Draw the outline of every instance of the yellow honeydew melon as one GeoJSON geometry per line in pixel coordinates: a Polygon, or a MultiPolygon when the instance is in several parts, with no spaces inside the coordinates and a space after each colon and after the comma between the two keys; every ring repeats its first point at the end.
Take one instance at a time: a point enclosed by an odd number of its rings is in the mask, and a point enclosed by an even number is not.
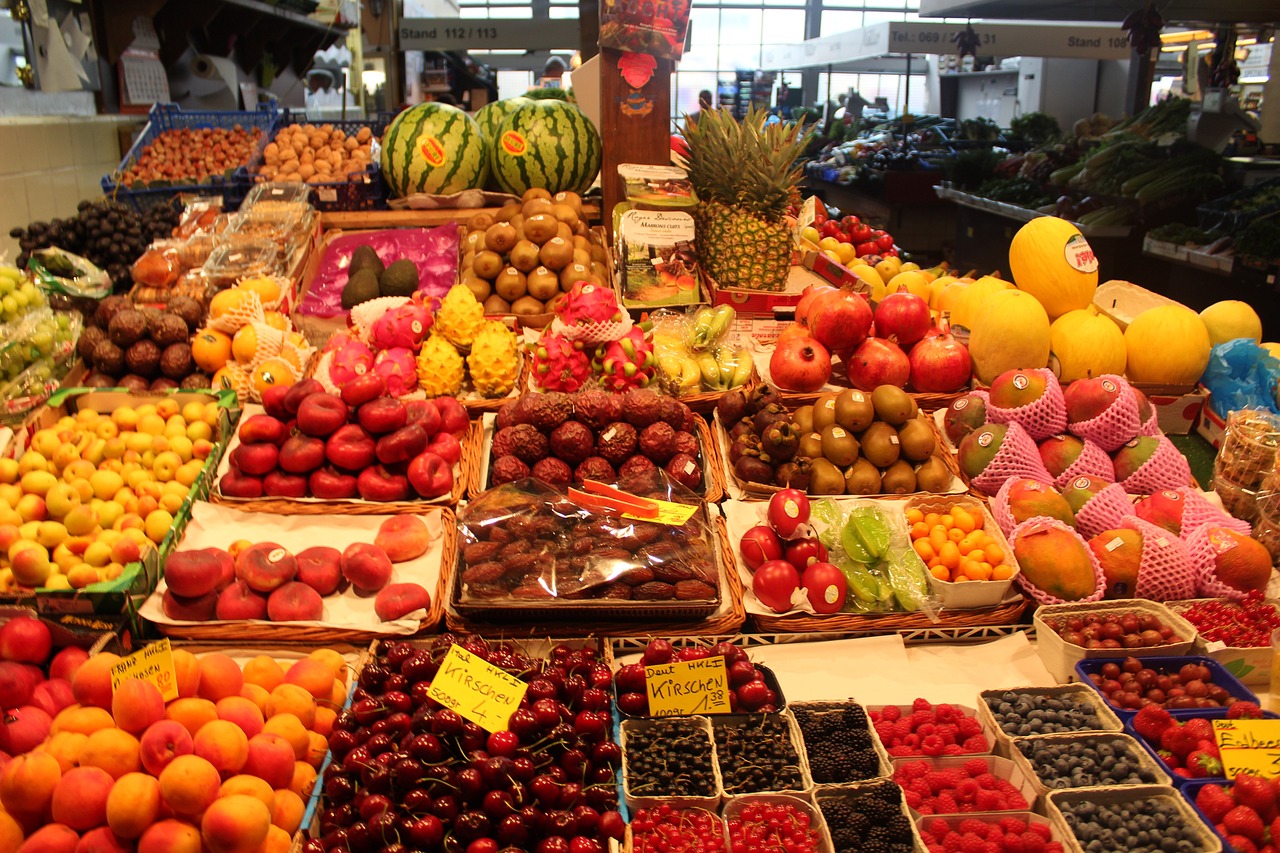
{"type": "Polygon", "coordinates": [[[1211,343],[1214,346],[1240,338],[1248,338],[1257,343],[1261,341],[1262,333],[1262,323],[1256,311],[1247,303],[1237,300],[1224,300],[1211,305],[1200,312],[1200,317],[1208,330],[1211,343]]]}
{"type": "Polygon", "coordinates": [[[1050,351],[1050,323],[1044,308],[1033,296],[1022,291],[1010,289],[995,293],[983,302],[971,328],[969,347],[975,374],[982,383],[989,384],[1006,370],[1043,368],[1047,365],[1050,351]]]}
{"type": "Polygon", "coordinates": [[[1208,363],[1212,346],[1208,330],[1200,316],[1183,305],[1168,305],[1148,309],[1135,317],[1124,333],[1127,350],[1127,376],[1131,382],[1176,385],[1190,385],[1198,381],[1208,363]]]}
{"type": "Polygon", "coordinates": [[[1088,243],[1075,225],[1053,216],[1042,216],[1025,223],[1014,236],[1009,249],[1010,270],[1018,288],[1029,293],[1039,300],[1052,320],[1070,311],[1085,308],[1092,302],[1098,283],[1098,264],[1088,243]]]}
{"type": "Polygon", "coordinates": [[[1111,319],[1086,309],[1078,309],[1066,313],[1053,322],[1050,328],[1051,351],[1057,362],[1057,372],[1063,383],[1108,374],[1123,375],[1126,367],[1127,350],[1123,333],[1111,319]]]}

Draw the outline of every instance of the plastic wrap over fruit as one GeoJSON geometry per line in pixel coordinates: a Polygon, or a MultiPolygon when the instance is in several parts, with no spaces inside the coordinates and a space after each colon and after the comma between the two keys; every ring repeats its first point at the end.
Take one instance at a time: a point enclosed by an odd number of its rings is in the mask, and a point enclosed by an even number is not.
{"type": "Polygon", "coordinates": [[[374,366],[375,371],[384,378],[387,384],[388,393],[396,397],[404,396],[416,390],[418,383],[416,359],[412,351],[406,348],[393,348],[377,354],[374,366]]]}
{"type": "Polygon", "coordinates": [[[339,387],[345,385],[374,368],[374,355],[368,346],[358,340],[349,340],[333,351],[329,367],[329,378],[339,387]]]}
{"type": "Polygon", "coordinates": [[[300,314],[325,317],[347,314],[341,305],[341,295],[348,278],[347,271],[356,246],[370,245],[386,266],[399,259],[408,259],[414,262],[419,274],[419,292],[441,299],[456,282],[459,239],[458,225],[451,223],[430,229],[410,228],[353,234],[337,238],[328,245],[312,280],[298,308],[300,314]]]}
{"type": "Polygon", "coordinates": [[[510,604],[562,601],[592,601],[602,604],[668,604],[705,603],[719,601],[719,575],[705,511],[699,498],[658,471],[619,480],[618,488],[631,495],[690,506],[693,510],[686,520],[663,518],[671,523],[630,518],[594,505],[590,499],[570,498],[568,491],[528,477],[490,489],[458,512],[462,560],[454,600],[472,604],[487,602],[510,604]]]}

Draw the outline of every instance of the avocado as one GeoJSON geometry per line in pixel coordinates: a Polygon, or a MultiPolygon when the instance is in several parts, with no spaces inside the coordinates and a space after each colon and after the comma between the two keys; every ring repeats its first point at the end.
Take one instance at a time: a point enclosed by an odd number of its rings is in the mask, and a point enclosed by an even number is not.
{"type": "Polygon", "coordinates": [[[364,269],[350,275],[342,293],[341,304],[344,309],[349,310],[357,305],[380,296],[378,277],[370,270],[364,269]]]}
{"type": "Polygon", "coordinates": [[[380,291],[383,296],[393,296],[410,297],[418,290],[419,280],[417,267],[411,260],[402,259],[393,263],[383,271],[379,278],[380,291]]]}
{"type": "Polygon", "coordinates": [[[374,249],[368,245],[360,245],[354,251],[350,260],[349,275],[353,275],[362,269],[369,269],[376,276],[380,276],[384,270],[384,265],[374,249]]]}

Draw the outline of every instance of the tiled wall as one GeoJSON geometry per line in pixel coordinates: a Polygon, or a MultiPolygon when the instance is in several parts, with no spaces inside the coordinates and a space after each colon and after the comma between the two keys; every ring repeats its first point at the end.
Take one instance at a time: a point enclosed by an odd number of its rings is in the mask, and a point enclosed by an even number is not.
{"type": "Polygon", "coordinates": [[[117,166],[121,158],[117,129],[122,121],[136,123],[139,119],[108,116],[88,117],[48,116],[32,118],[0,118],[0,252],[12,261],[18,253],[17,241],[9,237],[10,229],[34,221],[74,215],[81,199],[95,199],[101,196],[101,178],[117,166]]]}

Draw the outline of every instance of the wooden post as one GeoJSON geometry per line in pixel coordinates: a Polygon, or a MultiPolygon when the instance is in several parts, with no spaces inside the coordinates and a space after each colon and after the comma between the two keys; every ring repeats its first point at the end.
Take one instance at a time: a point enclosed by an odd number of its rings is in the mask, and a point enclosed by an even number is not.
{"type": "Polygon", "coordinates": [[[604,202],[602,214],[606,229],[611,233],[611,216],[614,205],[621,200],[622,186],[617,174],[617,166],[621,163],[665,165],[670,163],[671,105],[671,87],[672,61],[659,58],[653,76],[638,90],[629,85],[619,73],[618,64],[624,53],[610,48],[602,48],[600,52],[601,94],[600,102],[603,157],[601,180],[604,202]]]}

